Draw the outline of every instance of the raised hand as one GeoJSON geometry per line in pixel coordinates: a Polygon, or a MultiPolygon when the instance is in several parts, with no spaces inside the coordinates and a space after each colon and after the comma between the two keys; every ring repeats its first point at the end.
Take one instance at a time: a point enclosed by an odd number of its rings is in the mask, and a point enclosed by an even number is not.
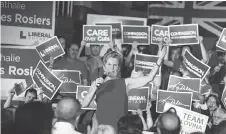
{"type": "Polygon", "coordinates": [[[165,40],[164,40],[166,44],[164,45],[168,45],[167,46],[171,44],[172,42],[173,41],[169,38],[165,38],[165,40]]]}
{"type": "Polygon", "coordinates": [[[81,42],[81,47],[84,48],[85,47],[87,43],[83,40],[81,42]]]}
{"type": "Polygon", "coordinates": [[[15,83],[14,87],[9,90],[9,97],[13,97],[15,94],[15,89],[16,83],[15,83]]]}
{"type": "Polygon", "coordinates": [[[137,114],[141,117],[143,117],[143,111],[139,109],[137,110],[137,114]]]}
{"type": "Polygon", "coordinates": [[[131,74],[132,79],[133,78],[137,78],[145,75],[143,73],[142,71],[135,72],[135,70],[133,70],[131,74]]]}
{"type": "Polygon", "coordinates": [[[203,37],[202,36],[199,36],[195,38],[200,42],[204,41],[203,40],[203,37]]]}
{"type": "Polygon", "coordinates": [[[148,99],[147,108],[145,109],[150,110],[152,106],[152,104],[150,100],[149,101],[148,99]]]}
{"type": "Polygon", "coordinates": [[[55,61],[53,57],[51,56],[49,60],[50,64],[49,66],[52,67],[54,63],[54,61],[55,61]]]}
{"type": "Polygon", "coordinates": [[[166,46],[163,46],[163,47],[159,54],[159,58],[162,59],[163,59],[165,55],[167,50],[166,46]]]}

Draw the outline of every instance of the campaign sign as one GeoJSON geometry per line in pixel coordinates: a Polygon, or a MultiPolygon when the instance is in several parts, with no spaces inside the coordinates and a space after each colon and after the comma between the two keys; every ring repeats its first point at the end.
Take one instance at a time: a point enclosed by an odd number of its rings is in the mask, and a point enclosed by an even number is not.
{"type": "Polygon", "coordinates": [[[122,24],[120,23],[97,23],[94,25],[111,25],[112,27],[112,39],[122,39],[122,26],[121,28],[122,24]]]}
{"type": "Polygon", "coordinates": [[[225,108],[226,108],[226,88],[225,88],[221,97],[221,100],[225,108]]]}
{"type": "Polygon", "coordinates": [[[224,28],[218,41],[216,45],[218,47],[221,49],[224,49],[222,50],[226,51],[226,28],[224,28]]]}
{"type": "Polygon", "coordinates": [[[65,54],[64,50],[57,37],[55,35],[54,37],[37,46],[36,45],[36,50],[41,58],[45,63],[48,63],[51,56],[52,57],[55,59],[65,54]]]}
{"type": "Polygon", "coordinates": [[[152,25],[151,28],[151,44],[159,44],[162,40],[165,41],[169,38],[169,26],[152,25]]]}
{"type": "Polygon", "coordinates": [[[29,86],[34,83],[33,82],[31,78],[31,76],[33,73],[34,69],[37,65],[40,59],[40,58],[38,54],[34,48],[31,48],[22,46],[18,47],[12,46],[1,46],[1,79],[25,79],[28,86],[29,86]]]}
{"type": "Polygon", "coordinates": [[[192,92],[193,94],[193,100],[199,100],[198,97],[198,95],[200,92],[201,79],[199,78],[188,78],[180,77],[172,75],[171,74],[169,79],[167,91],[184,92],[192,92]]]}
{"type": "Polygon", "coordinates": [[[210,68],[210,67],[202,62],[194,56],[188,51],[186,49],[186,51],[183,57],[183,65],[185,68],[190,74],[191,75],[196,78],[201,78],[201,80],[203,80],[208,72],[210,68]]]}
{"type": "Polygon", "coordinates": [[[177,114],[181,121],[181,129],[180,134],[189,134],[195,132],[200,132],[204,133],[205,132],[209,117],[205,115],[189,110],[188,110],[184,108],[167,103],[166,102],[164,109],[165,112],[171,108],[175,108],[177,114]]]}
{"type": "Polygon", "coordinates": [[[137,109],[146,110],[148,99],[149,101],[149,87],[142,87],[140,88],[130,89],[128,93],[128,110],[131,111],[136,111],[137,109]]]}
{"type": "Polygon", "coordinates": [[[165,105],[167,103],[173,104],[187,109],[191,110],[192,100],[192,96],[194,95],[190,92],[176,92],[172,91],[158,90],[157,93],[157,99],[156,112],[161,113],[162,113],[165,105]]]}
{"type": "Polygon", "coordinates": [[[26,83],[20,82],[22,83],[17,84],[17,82],[15,85],[15,89],[14,89],[16,93],[17,97],[18,96],[26,90],[26,83]]]}
{"type": "Polygon", "coordinates": [[[44,94],[48,99],[52,100],[52,99],[57,91],[58,91],[59,88],[62,84],[62,82],[48,69],[42,61],[40,61],[34,71],[34,73],[32,77],[33,80],[36,85],[40,88],[42,87],[42,89],[44,93],[44,94]]]}
{"type": "MultiPolygon", "coordinates": [[[[138,54],[136,54],[135,57],[134,65],[135,67],[135,72],[137,72],[142,71],[144,75],[148,75],[152,70],[156,64],[158,59],[158,56],[154,55],[138,54]]],[[[161,67],[158,71],[157,75],[160,75],[161,67]]]]}
{"type": "Polygon", "coordinates": [[[77,85],[81,84],[81,82],[80,71],[72,70],[52,70],[53,74],[59,78],[62,82],[62,84],[59,90],[60,90],[60,93],[66,93],[75,92],[77,89],[77,85]]]}
{"type": "MultiPolygon", "coordinates": [[[[77,86],[77,90],[76,99],[77,99],[81,102],[82,102],[89,91],[90,90],[90,86],[77,86]]],[[[96,110],[97,106],[95,99],[95,97],[91,102],[89,106],[87,107],[81,108],[83,109],[92,110],[96,110]]]]}
{"type": "Polygon", "coordinates": [[[186,24],[184,25],[171,25],[169,26],[170,38],[172,41],[171,45],[173,46],[180,45],[186,45],[199,44],[199,42],[196,38],[198,35],[199,37],[198,24],[186,24]]]}
{"type": "Polygon", "coordinates": [[[108,25],[100,25],[96,26],[90,25],[83,25],[83,39],[86,43],[95,44],[102,43],[100,44],[105,44],[110,42],[111,40],[112,42],[112,26],[108,25]]]}
{"type": "Polygon", "coordinates": [[[55,10],[56,4],[55,6],[55,1],[1,1],[1,43],[3,44],[7,44],[26,45],[30,45],[36,41],[42,42],[54,36],[55,24],[55,10]]]}
{"type": "Polygon", "coordinates": [[[139,45],[149,45],[150,43],[150,27],[148,26],[126,26],[124,25],[122,29],[123,29],[122,38],[122,42],[125,44],[131,44],[135,41],[138,42],[139,45]]]}

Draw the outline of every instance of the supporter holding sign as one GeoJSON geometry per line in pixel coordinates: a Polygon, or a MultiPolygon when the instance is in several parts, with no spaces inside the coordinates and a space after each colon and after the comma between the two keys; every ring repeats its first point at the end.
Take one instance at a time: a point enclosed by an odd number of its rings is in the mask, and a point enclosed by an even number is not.
{"type": "Polygon", "coordinates": [[[225,52],[226,50],[226,28],[224,28],[218,41],[216,46],[219,47],[219,48],[224,50],[225,52]]]}
{"type": "Polygon", "coordinates": [[[182,67],[183,65],[183,70],[187,71],[190,75],[191,76],[194,78],[201,78],[202,81],[206,76],[206,75],[208,72],[210,68],[210,67],[199,60],[195,57],[187,50],[185,50],[185,53],[183,55],[183,60],[182,67]]]}
{"type": "Polygon", "coordinates": [[[48,69],[42,61],[40,61],[36,67],[34,71],[34,73],[32,77],[32,78],[34,82],[34,84],[35,82],[40,89],[42,86],[42,89],[44,93],[44,94],[49,100],[53,100],[52,99],[60,87],[62,83],[52,72],[48,69]]]}
{"type": "Polygon", "coordinates": [[[179,77],[174,75],[170,75],[169,82],[168,81],[168,86],[167,90],[169,91],[182,92],[192,92],[193,94],[193,100],[198,100],[198,94],[200,93],[201,79],[199,78],[187,78],[179,77]]]}
{"type": "Polygon", "coordinates": [[[100,25],[96,26],[88,25],[83,25],[83,40],[87,43],[94,44],[103,43],[101,44],[110,43],[108,42],[112,41],[112,26],[106,25],[100,25]]]}
{"type": "Polygon", "coordinates": [[[49,68],[51,68],[59,70],[75,70],[80,71],[81,75],[81,81],[83,85],[88,85],[88,70],[84,62],[80,60],[77,58],[79,51],[79,44],[74,42],[72,43],[71,43],[69,47],[67,49],[67,55],[62,58],[58,60],[57,59],[55,63],[53,60],[49,66],[49,68]]]}
{"type": "Polygon", "coordinates": [[[196,39],[197,36],[199,36],[198,25],[196,24],[187,24],[185,25],[173,25],[169,26],[170,39],[172,40],[171,45],[175,46],[176,45],[186,45],[199,44],[199,41],[197,40],[196,39]]]}
{"type": "MultiPolygon", "coordinates": [[[[77,90],[76,99],[77,99],[81,102],[82,102],[88,93],[90,89],[90,86],[77,86],[77,90]]],[[[95,100],[93,99],[89,105],[89,106],[81,108],[83,109],[92,110],[96,110],[97,105],[95,100]]]]}
{"type": "Polygon", "coordinates": [[[165,40],[169,39],[169,28],[170,27],[166,26],[152,25],[151,28],[151,44],[158,44],[162,42],[160,41],[167,41],[165,40]]]}
{"type": "Polygon", "coordinates": [[[127,44],[131,44],[135,41],[139,43],[141,45],[149,45],[150,43],[150,27],[148,26],[125,26],[124,24],[123,28],[122,39],[122,43],[127,44]]]}
{"type": "Polygon", "coordinates": [[[62,82],[62,84],[59,90],[60,90],[61,93],[75,92],[75,91],[77,87],[77,85],[81,84],[81,81],[80,72],[75,70],[52,70],[53,74],[59,78],[62,82]]]}
{"type": "Polygon", "coordinates": [[[158,90],[157,93],[157,99],[156,112],[161,113],[162,113],[165,105],[167,103],[173,104],[187,109],[191,110],[192,100],[192,93],[190,92],[176,92],[170,91],[158,90]]]}
{"type": "Polygon", "coordinates": [[[64,49],[60,43],[57,37],[56,36],[52,38],[37,46],[36,45],[36,50],[39,55],[41,58],[45,63],[49,62],[49,57],[53,57],[55,59],[59,57],[64,55],[65,54],[64,49]]]}
{"type": "Polygon", "coordinates": [[[120,23],[97,23],[94,25],[108,25],[112,26],[112,39],[122,39],[122,24],[120,23]]]}
{"type": "Polygon", "coordinates": [[[128,110],[130,111],[134,111],[138,109],[143,110],[145,110],[146,109],[149,98],[149,87],[144,87],[137,89],[133,89],[129,90],[128,95],[128,110]]]}
{"type": "Polygon", "coordinates": [[[181,130],[180,134],[189,134],[193,132],[205,132],[208,120],[208,116],[200,114],[196,112],[191,111],[181,107],[168,103],[166,103],[164,107],[164,111],[166,111],[172,107],[176,109],[176,112],[179,117],[181,121],[181,130]]]}
{"type": "MultiPolygon", "coordinates": [[[[144,75],[148,75],[156,64],[157,60],[158,60],[158,56],[154,55],[137,54],[136,54],[135,57],[135,62],[134,60],[135,64],[134,62],[135,66],[135,72],[137,72],[142,71],[144,75]]],[[[161,75],[160,74],[161,66],[157,74],[157,75],[161,75]]]]}

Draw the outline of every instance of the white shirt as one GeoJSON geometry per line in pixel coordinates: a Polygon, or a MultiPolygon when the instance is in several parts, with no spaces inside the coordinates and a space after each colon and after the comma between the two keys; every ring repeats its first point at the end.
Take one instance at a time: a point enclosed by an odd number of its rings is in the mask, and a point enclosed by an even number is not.
{"type": "Polygon", "coordinates": [[[67,122],[56,122],[53,128],[52,129],[52,134],[80,134],[82,133],[78,132],[75,130],[73,125],[67,122]]]}

